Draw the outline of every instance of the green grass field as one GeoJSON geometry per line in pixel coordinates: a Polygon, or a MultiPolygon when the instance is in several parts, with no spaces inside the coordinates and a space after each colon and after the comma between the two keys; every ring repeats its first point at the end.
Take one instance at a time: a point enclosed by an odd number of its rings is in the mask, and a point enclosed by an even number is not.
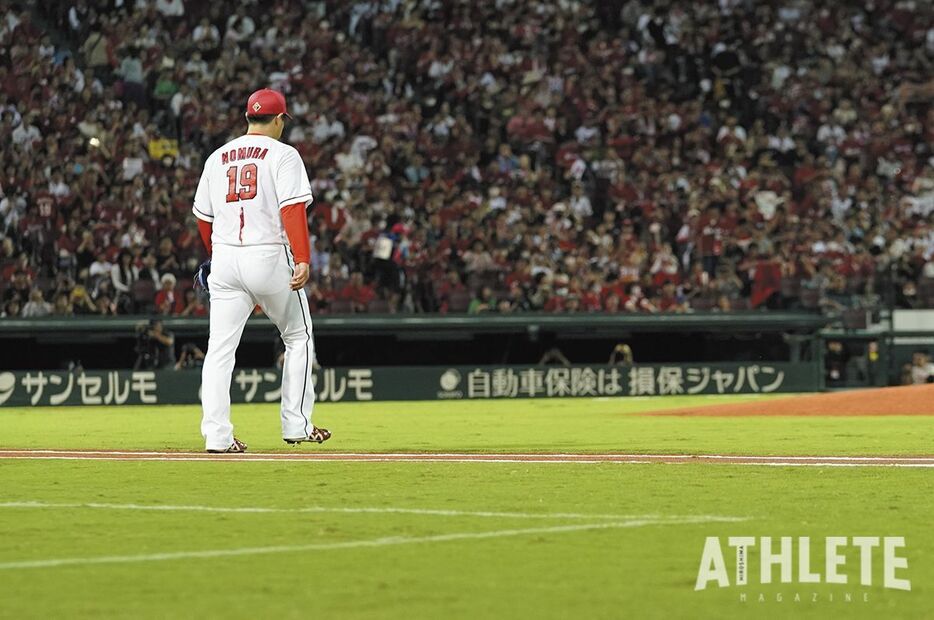
{"type": "MultiPolygon", "coordinates": [[[[705,464],[320,462],[192,462],[0,459],[0,617],[254,618],[277,617],[372,618],[668,618],[792,617],[931,618],[934,569],[934,469],[879,467],[790,467],[705,464]],[[758,547],[751,548],[749,585],[693,591],[704,542],[707,536],[720,536],[731,583],[735,561],[726,536],[811,536],[813,570],[824,573],[823,539],[828,536],[905,536],[908,567],[897,576],[911,579],[911,592],[884,589],[881,551],[873,556],[872,586],[861,586],[858,550],[845,548],[847,585],[759,583],[758,547]]],[[[835,417],[703,418],[642,416],[647,411],[697,403],[687,397],[658,398],[491,402],[391,403],[319,405],[314,421],[335,433],[328,444],[290,448],[280,442],[276,406],[235,406],[237,434],[255,452],[551,452],[791,455],[930,455],[934,419],[926,417],[835,417]]],[[[198,407],[0,410],[0,449],[201,450],[198,407]]],[[[734,402],[757,397],[703,397],[701,403],[734,402]]]]}

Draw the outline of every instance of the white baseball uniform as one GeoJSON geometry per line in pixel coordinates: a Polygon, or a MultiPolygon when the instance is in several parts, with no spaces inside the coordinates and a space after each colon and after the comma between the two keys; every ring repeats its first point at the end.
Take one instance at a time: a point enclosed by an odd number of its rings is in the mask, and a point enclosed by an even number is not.
{"type": "Polygon", "coordinates": [[[198,218],[212,223],[212,264],[208,282],[210,294],[210,336],[202,373],[202,433],[208,450],[226,450],[233,442],[233,427],[230,420],[230,386],[236,352],[246,321],[258,304],[278,328],[285,345],[285,359],[282,378],[281,419],[283,438],[307,437],[312,429],[311,416],[315,395],[311,377],[314,349],[310,311],[304,290],[293,291],[289,288],[295,261],[280,216],[280,208],[298,203],[310,204],[313,199],[308,175],[301,157],[293,147],[266,136],[247,134],[231,141],[210,155],[206,162],[194,199],[193,212],[198,218]]]}

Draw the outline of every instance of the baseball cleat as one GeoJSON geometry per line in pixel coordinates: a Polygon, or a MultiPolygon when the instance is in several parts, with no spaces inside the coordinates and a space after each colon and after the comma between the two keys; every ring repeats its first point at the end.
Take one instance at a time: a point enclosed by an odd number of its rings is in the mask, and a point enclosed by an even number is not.
{"type": "Polygon", "coordinates": [[[227,448],[222,450],[214,450],[208,449],[207,452],[210,453],[244,453],[247,449],[247,445],[241,441],[234,437],[233,443],[227,448]]]}
{"type": "Polygon", "coordinates": [[[331,437],[331,433],[326,429],[313,427],[312,432],[307,437],[299,438],[284,438],[284,441],[289,444],[297,444],[305,442],[309,442],[322,443],[331,437]]]}

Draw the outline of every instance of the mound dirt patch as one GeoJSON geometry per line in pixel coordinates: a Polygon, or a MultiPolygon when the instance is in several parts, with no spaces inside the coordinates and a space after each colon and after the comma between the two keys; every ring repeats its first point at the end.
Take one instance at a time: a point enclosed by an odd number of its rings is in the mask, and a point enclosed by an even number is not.
{"type": "Polygon", "coordinates": [[[651,412],[646,415],[679,416],[838,416],[934,416],[934,383],[925,385],[867,389],[809,395],[734,404],[707,405],[651,412]]]}

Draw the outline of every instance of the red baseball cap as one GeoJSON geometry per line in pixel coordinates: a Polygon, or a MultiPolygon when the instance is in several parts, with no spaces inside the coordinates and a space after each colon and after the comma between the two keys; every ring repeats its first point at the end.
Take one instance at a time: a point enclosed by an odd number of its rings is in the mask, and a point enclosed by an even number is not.
{"type": "Polygon", "coordinates": [[[282,93],[271,89],[261,89],[254,92],[249,98],[247,103],[246,112],[247,116],[260,115],[272,115],[283,114],[289,119],[293,118],[287,113],[286,99],[282,93]]]}

